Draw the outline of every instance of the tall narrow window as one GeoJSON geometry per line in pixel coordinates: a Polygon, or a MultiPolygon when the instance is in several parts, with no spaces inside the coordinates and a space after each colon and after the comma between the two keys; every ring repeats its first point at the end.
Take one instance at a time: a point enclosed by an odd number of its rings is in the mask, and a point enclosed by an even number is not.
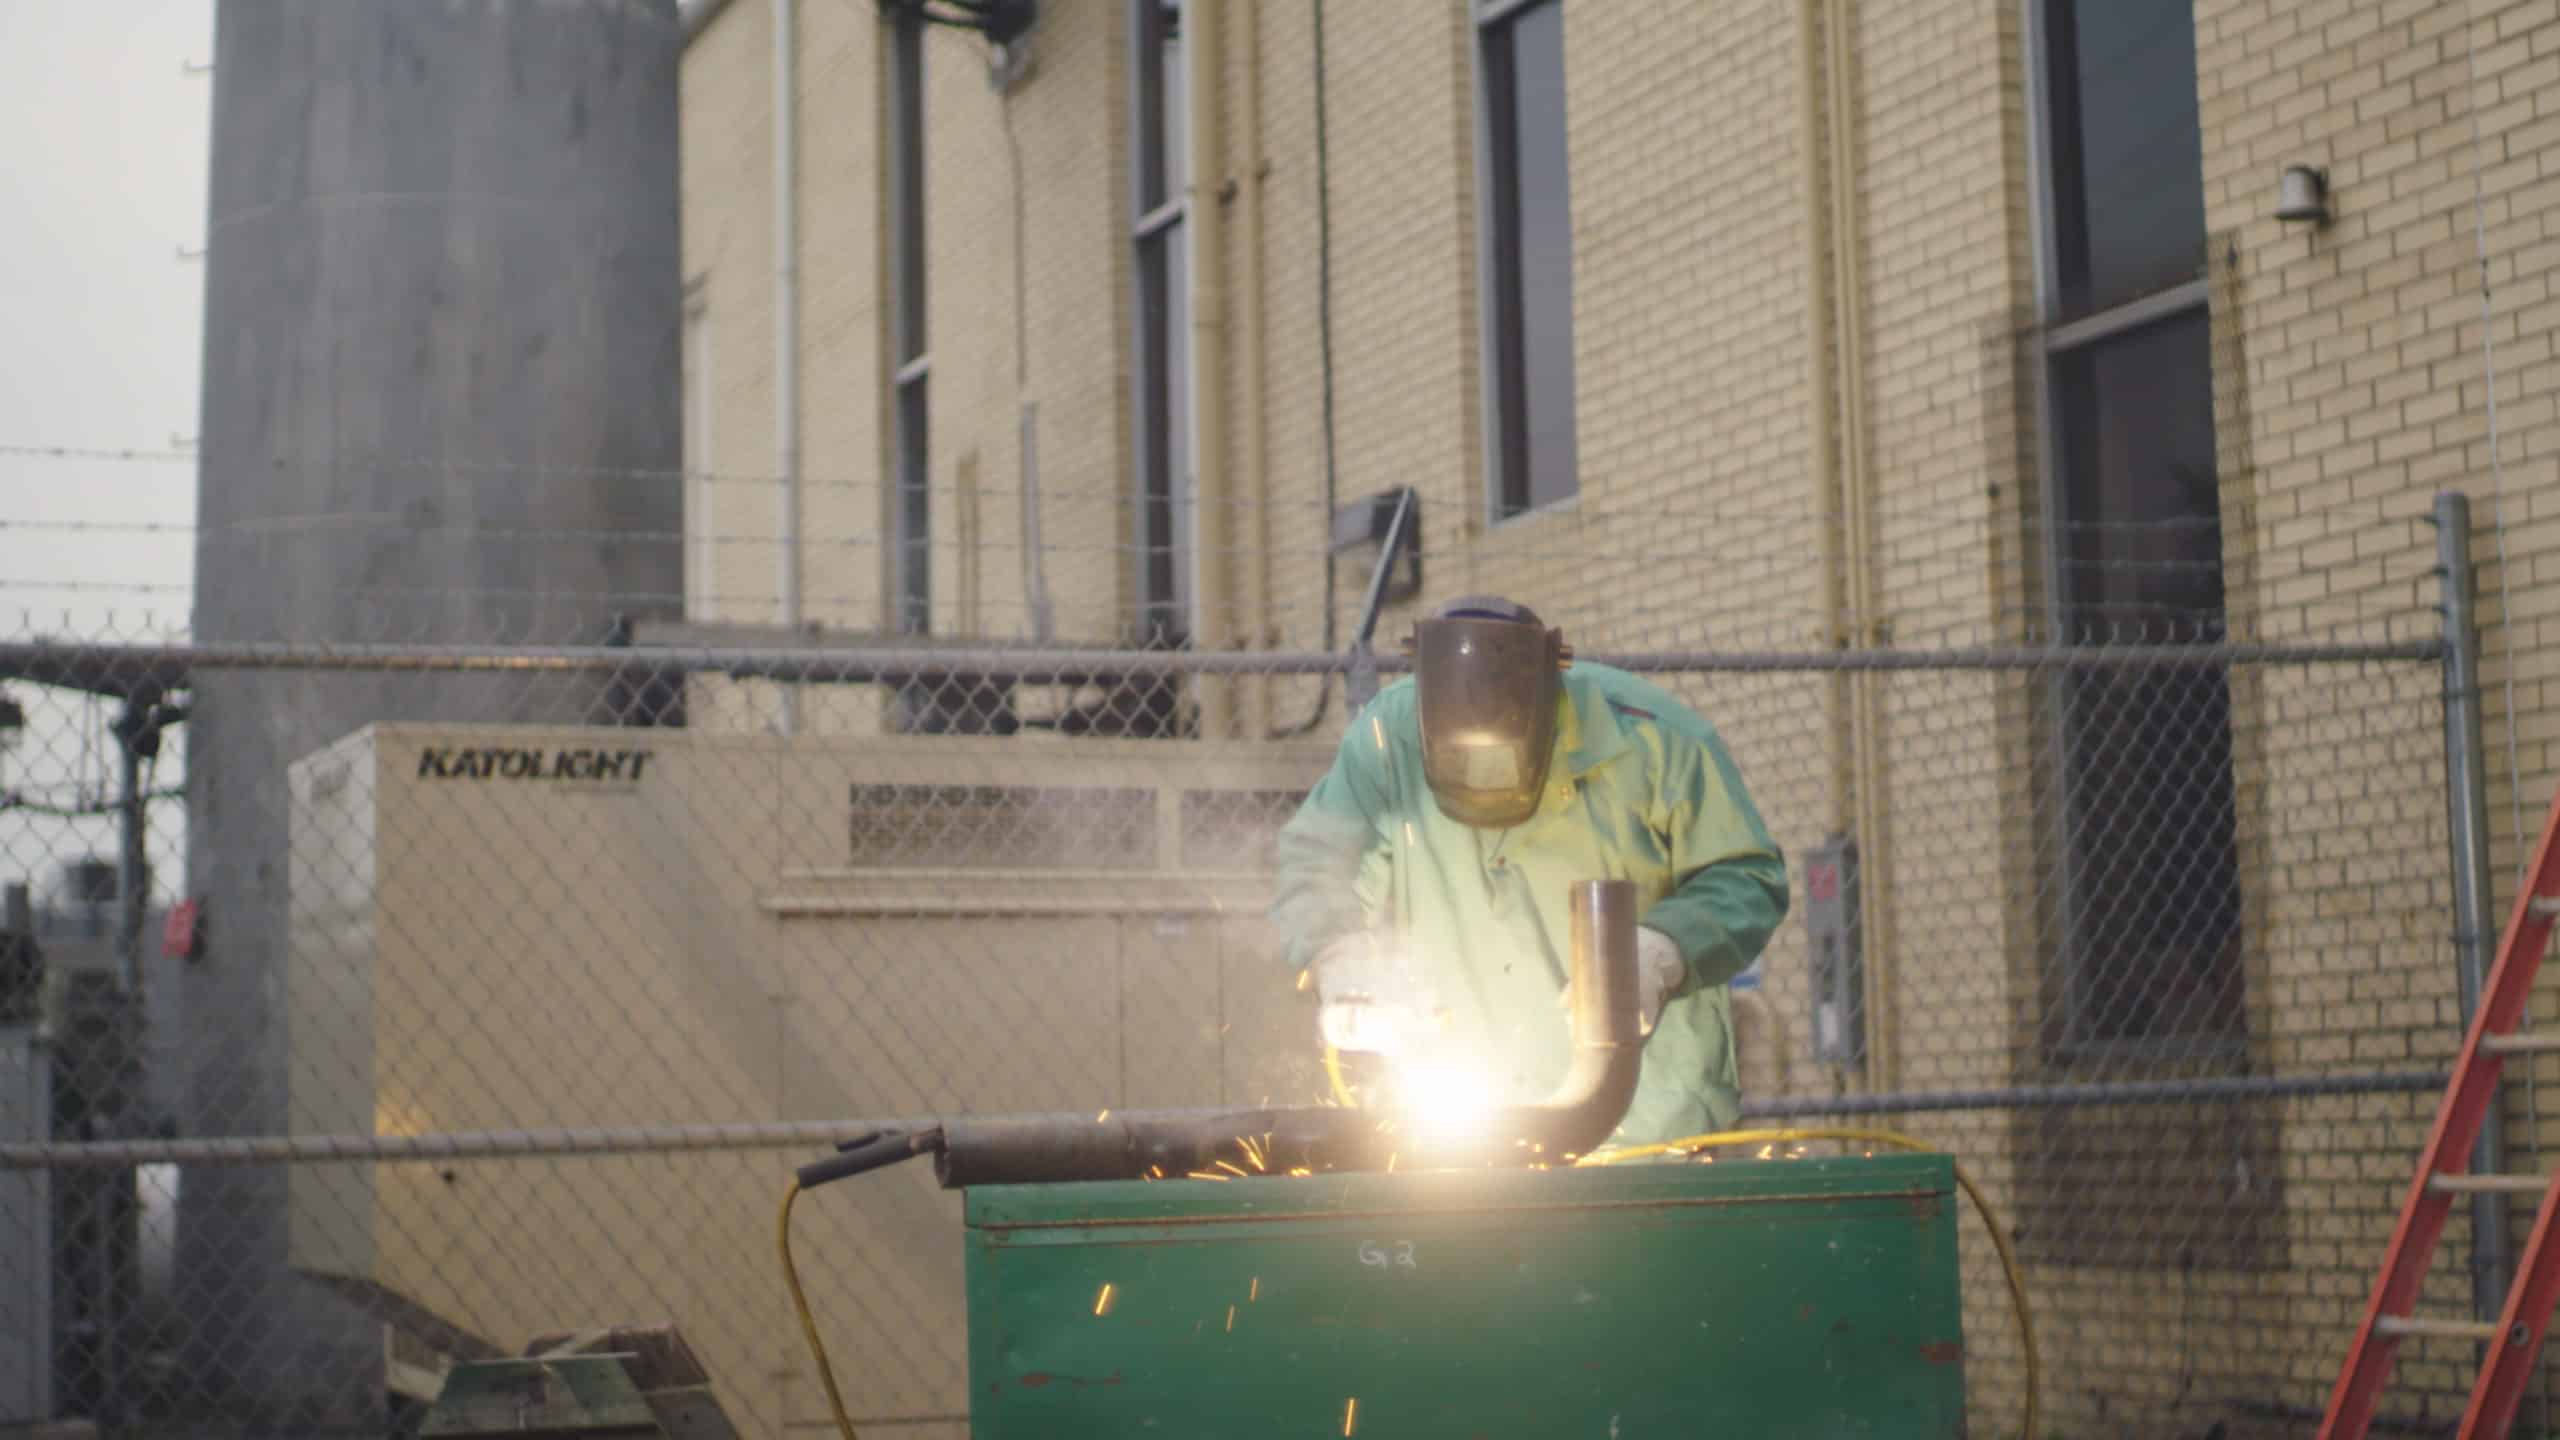
{"type": "Polygon", "coordinates": [[[929,488],[929,375],[923,85],[924,19],[915,7],[898,7],[891,23],[891,76],[889,117],[893,388],[894,546],[890,559],[896,631],[909,634],[929,633],[931,622],[931,498],[929,488]]]}
{"type": "Polygon", "coordinates": [[[697,622],[716,618],[717,513],[713,453],[713,381],[710,315],[706,277],[697,277],[685,287],[681,358],[683,450],[686,617],[697,622]]]}
{"type": "Polygon", "coordinates": [[[1484,331],[1493,515],[1502,519],[1566,499],[1577,492],[1570,187],[1568,178],[1562,0],[1476,0],[1483,277],[1482,325],[1484,331]]]}
{"type": "Polygon", "coordinates": [[[1183,0],[1131,0],[1134,145],[1132,176],[1135,301],[1137,507],[1135,540],[1138,548],[1141,640],[1149,644],[1179,644],[1192,630],[1191,546],[1193,483],[1190,460],[1190,386],[1186,194],[1189,178],[1184,126],[1186,73],[1182,37],[1183,0]]]}
{"type": "MultiPolygon", "coordinates": [[[[2054,468],[2049,493],[2052,620],[2066,644],[2219,642],[2226,632],[2194,28],[2190,0],[2039,0],[2046,148],[2045,359],[2054,468]]],[[[2237,1037],[2243,1024],[2240,910],[2230,692],[2225,666],[2201,661],[2165,666],[2072,669],[2052,695],[2057,737],[2061,998],[2066,1008],[2065,1043],[2188,1053],[2237,1037]]]]}

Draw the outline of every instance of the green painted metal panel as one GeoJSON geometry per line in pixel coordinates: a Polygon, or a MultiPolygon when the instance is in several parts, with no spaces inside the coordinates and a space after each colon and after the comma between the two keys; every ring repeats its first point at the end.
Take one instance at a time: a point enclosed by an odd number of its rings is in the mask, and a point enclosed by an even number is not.
{"type": "Polygon", "coordinates": [[[1892,1155],[1485,1173],[1366,1174],[985,1188],[970,1192],[966,1209],[973,1434],[983,1440],[1101,1435],[1490,1437],[1507,1436],[1955,1436],[1962,1430],[1963,1358],[1952,1164],[1944,1155],[1892,1155]]]}

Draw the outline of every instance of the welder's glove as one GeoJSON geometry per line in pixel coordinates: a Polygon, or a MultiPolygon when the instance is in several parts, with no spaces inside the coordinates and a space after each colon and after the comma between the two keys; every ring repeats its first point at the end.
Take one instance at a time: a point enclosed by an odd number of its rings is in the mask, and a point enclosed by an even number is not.
{"type": "Polygon", "coordinates": [[[1640,1007],[1640,1032],[1649,1035],[1655,1027],[1668,1001],[1689,978],[1688,968],[1677,942],[1665,932],[1640,925],[1637,930],[1637,984],[1640,1007]]]}
{"type": "Polygon", "coordinates": [[[1394,1056],[1417,1036],[1420,1016],[1409,1001],[1408,986],[1389,948],[1374,937],[1359,933],[1330,942],[1318,955],[1313,965],[1319,1002],[1319,1025],[1324,1043],[1336,1051],[1394,1056]]]}

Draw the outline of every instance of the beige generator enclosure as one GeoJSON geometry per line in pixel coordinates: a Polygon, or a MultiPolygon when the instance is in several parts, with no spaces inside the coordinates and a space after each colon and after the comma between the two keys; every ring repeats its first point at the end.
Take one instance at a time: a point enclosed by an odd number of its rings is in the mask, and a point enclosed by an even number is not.
{"type": "MultiPolygon", "coordinates": [[[[1319,1097],[1310,1002],[1295,990],[1264,916],[1274,835],[1330,759],[1330,747],[927,737],[790,739],[666,730],[381,725],[349,735],[291,767],[290,1104],[296,1134],[353,1136],[628,1127],[595,1153],[302,1165],[291,1183],[291,1255],[298,1272],[377,1296],[403,1326],[411,1384],[423,1333],[446,1353],[591,1326],[675,1322],[735,1416],[798,1421],[820,1403],[775,1261],[774,1213],[794,1166],[825,1153],[822,1140],[707,1145],[697,1127],[1319,1097]]],[[[961,1418],[966,1405],[958,1211],[919,1165],[813,1195],[799,1206],[794,1243],[846,1389],[863,1391],[865,1414],[961,1418]]]]}

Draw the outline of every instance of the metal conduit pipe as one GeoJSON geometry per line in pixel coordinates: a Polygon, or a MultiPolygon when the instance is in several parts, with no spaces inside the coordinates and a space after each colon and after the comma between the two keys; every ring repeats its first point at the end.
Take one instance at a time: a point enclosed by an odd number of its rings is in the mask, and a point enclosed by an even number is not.
{"type": "MultiPolygon", "coordinates": [[[[1191,549],[1197,648],[1214,653],[1228,649],[1234,600],[1228,576],[1231,524],[1226,442],[1225,289],[1226,260],[1220,178],[1227,171],[1219,121],[1223,89],[1222,34],[1226,5],[1197,3],[1183,7],[1186,145],[1189,159],[1183,242],[1189,251],[1190,464],[1193,488],[1191,549]]],[[[1227,680],[1194,676],[1201,737],[1211,739],[1232,738],[1233,688],[1227,680]]]]}
{"type": "MultiPolygon", "coordinates": [[[[777,605],[782,627],[797,630],[802,620],[801,544],[802,499],[801,480],[797,188],[797,29],[795,0],[773,0],[772,17],[774,302],[775,427],[779,475],[777,605]]],[[[796,734],[799,728],[800,699],[797,687],[786,684],[780,694],[779,724],[783,735],[796,734]]]]}
{"type": "MultiPolygon", "coordinates": [[[[1804,238],[1808,460],[1818,552],[1819,632],[1814,643],[1822,650],[1845,650],[1850,643],[1844,632],[1844,560],[1843,509],[1834,433],[1836,401],[1830,345],[1832,296],[1827,271],[1830,241],[1825,195],[1827,172],[1820,132],[1821,114],[1826,100],[1820,46],[1824,0],[1799,0],[1797,22],[1799,159],[1805,211],[1804,238]]],[[[1827,677],[1822,690],[1826,773],[1824,834],[1848,832],[1853,788],[1849,677],[1845,670],[1827,677]]]]}
{"type": "MultiPolygon", "coordinates": [[[[1238,288],[1238,353],[1244,515],[1228,530],[1233,542],[1243,548],[1248,571],[1242,601],[1246,649],[1260,650],[1278,643],[1271,625],[1270,535],[1265,379],[1264,238],[1262,195],[1264,164],[1261,95],[1262,6],[1248,6],[1237,14],[1240,68],[1244,88],[1239,108],[1241,154],[1237,184],[1238,236],[1242,275],[1238,288]]],[[[1241,735],[1253,739],[1268,739],[1272,728],[1270,677],[1257,675],[1246,680],[1241,735]]]]}
{"type": "MultiPolygon", "coordinates": [[[[1272,1107],[1033,1116],[955,1117],[940,1122],[936,1173],[944,1187],[1183,1176],[1202,1171],[1375,1170],[1401,1157],[1414,1168],[1561,1161],[1590,1151],[1614,1132],[1634,1094],[1642,1059],[1635,971],[1635,891],[1631,881],[1579,881],[1570,895],[1573,1059],[1554,1092],[1537,1104],[1502,1108],[1473,1136],[1442,1140],[1394,1123],[1394,1113],[1329,1107],[1272,1107]]],[[[883,1136],[870,1147],[880,1161],[899,1158],[931,1138],[883,1136]]],[[[803,1185],[835,1177],[822,1162],[803,1171],[803,1185]]]]}
{"type": "MultiPolygon", "coordinates": [[[[1832,288],[1838,370],[1839,450],[1847,544],[1849,604],[1859,648],[1881,647],[1884,637],[1875,578],[1878,559],[1873,531],[1873,480],[1867,456],[1867,418],[1862,345],[1864,292],[1858,200],[1850,28],[1856,0],[1832,0],[1825,21],[1828,55],[1825,82],[1830,142],[1832,288]]],[[[1881,742],[1882,690],[1871,675],[1859,674],[1850,681],[1860,885],[1859,912],[1867,1026],[1866,1084],[1869,1091],[1889,1091],[1897,1084],[1891,909],[1882,787],[1886,760],[1881,742]]]]}

